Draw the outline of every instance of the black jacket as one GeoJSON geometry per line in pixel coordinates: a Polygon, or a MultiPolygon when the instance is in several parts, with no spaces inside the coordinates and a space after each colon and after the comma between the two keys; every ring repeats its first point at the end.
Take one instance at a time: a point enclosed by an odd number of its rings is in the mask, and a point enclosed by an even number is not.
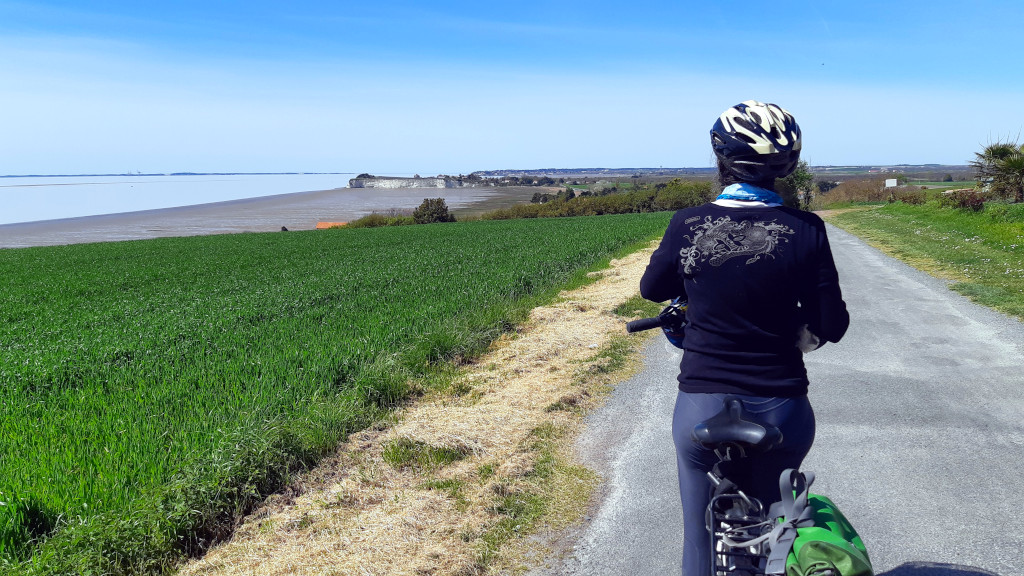
{"type": "Polygon", "coordinates": [[[797,340],[803,324],[823,342],[838,342],[848,327],[849,317],[841,292],[823,221],[815,214],[783,207],[724,207],[712,203],[676,212],[641,281],[640,292],[645,299],[660,302],[684,295],[689,304],[679,382],[680,389],[689,392],[725,392],[763,396],[794,396],[806,394],[808,379],[797,340]]]}

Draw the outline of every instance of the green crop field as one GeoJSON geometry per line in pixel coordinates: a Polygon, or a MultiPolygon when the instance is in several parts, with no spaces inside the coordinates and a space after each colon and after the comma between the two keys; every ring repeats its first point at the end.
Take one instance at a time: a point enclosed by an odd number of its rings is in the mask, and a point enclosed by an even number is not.
{"type": "Polygon", "coordinates": [[[237,514],[336,445],[350,431],[363,427],[407,394],[409,383],[425,379],[455,358],[476,354],[533,304],[621,250],[659,235],[667,224],[669,213],[479,222],[391,228],[213,236],[0,251],[0,441],[0,566],[13,573],[130,572],[159,570],[221,536],[237,514]]]}

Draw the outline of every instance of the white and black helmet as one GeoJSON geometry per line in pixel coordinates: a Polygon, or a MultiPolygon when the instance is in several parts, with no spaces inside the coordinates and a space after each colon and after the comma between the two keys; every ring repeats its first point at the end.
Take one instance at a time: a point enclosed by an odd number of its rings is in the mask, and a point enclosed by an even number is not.
{"type": "Polygon", "coordinates": [[[801,131],[792,114],[777,105],[748,100],[724,111],[711,129],[712,146],[721,168],[727,170],[740,181],[758,182],[787,176],[796,168],[801,150],[801,131]]]}

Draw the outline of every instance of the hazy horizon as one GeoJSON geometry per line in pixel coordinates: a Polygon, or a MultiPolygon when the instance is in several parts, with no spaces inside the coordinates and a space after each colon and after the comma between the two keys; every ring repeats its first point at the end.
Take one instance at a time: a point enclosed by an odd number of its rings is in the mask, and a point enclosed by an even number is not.
{"type": "MultiPolygon", "coordinates": [[[[0,178],[45,178],[68,177],[148,177],[171,176],[230,176],[234,175],[247,176],[302,175],[356,175],[364,172],[349,171],[339,172],[292,171],[270,172],[230,172],[224,171],[196,172],[186,171],[139,173],[130,172],[124,173],[62,173],[44,174],[0,174],[0,178]]],[[[567,166],[559,167],[549,166],[545,167],[486,168],[460,173],[465,174],[500,171],[542,172],[546,170],[598,170],[621,171],[632,170],[669,171],[692,170],[712,170],[713,166],[671,166],[667,167],[641,166],[567,166]]],[[[830,164],[812,165],[811,168],[842,167],[930,167],[964,167],[970,165],[966,162],[958,164],[946,164],[925,162],[917,164],[830,164]]],[[[381,173],[372,176],[407,178],[415,176],[412,174],[391,174],[381,173]]],[[[425,178],[451,174],[428,171],[421,175],[425,178]]]]}

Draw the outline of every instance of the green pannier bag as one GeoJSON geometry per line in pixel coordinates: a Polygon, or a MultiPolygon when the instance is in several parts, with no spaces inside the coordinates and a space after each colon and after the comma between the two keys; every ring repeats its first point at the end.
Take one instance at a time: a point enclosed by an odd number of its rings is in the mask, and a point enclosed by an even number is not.
{"type": "Polygon", "coordinates": [[[865,546],[853,526],[830,499],[824,496],[811,494],[808,490],[814,479],[813,473],[801,473],[795,470],[785,470],[780,479],[780,489],[782,501],[773,507],[772,516],[778,521],[769,539],[770,551],[766,574],[780,576],[873,576],[872,567],[865,546]]]}

